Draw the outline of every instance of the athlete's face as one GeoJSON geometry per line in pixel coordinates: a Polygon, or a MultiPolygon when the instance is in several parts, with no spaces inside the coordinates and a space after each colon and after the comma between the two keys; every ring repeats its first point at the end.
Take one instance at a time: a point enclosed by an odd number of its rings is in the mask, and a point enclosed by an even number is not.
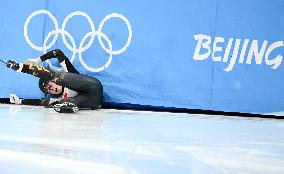
{"type": "Polygon", "coordinates": [[[61,88],[63,87],[52,82],[48,82],[47,91],[48,93],[53,94],[58,94],[62,93],[63,88],[61,88]]]}

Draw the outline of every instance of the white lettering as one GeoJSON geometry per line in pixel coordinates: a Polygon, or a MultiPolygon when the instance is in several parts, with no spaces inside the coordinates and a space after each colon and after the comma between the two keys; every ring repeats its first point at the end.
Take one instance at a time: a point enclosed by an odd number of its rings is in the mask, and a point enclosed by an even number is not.
{"type": "Polygon", "coordinates": [[[245,39],[244,43],[242,47],[240,56],[239,63],[243,63],[244,62],[244,58],[248,44],[249,43],[249,39],[245,39]]]}
{"type": "Polygon", "coordinates": [[[231,71],[233,68],[235,64],[238,54],[239,48],[241,41],[241,39],[236,39],[235,45],[234,47],[233,54],[230,61],[229,66],[225,69],[223,69],[227,72],[231,71]]]}
{"type": "Polygon", "coordinates": [[[216,51],[217,52],[221,52],[222,51],[222,47],[218,47],[217,44],[218,43],[223,43],[224,42],[224,38],[220,37],[216,37],[213,44],[213,51],[212,55],[213,61],[221,61],[221,56],[215,56],[216,51]]]}
{"type": "Polygon", "coordinates": [[[253,40],[253,41],[250,48],[247,59],[246,64],[251,64],[252,58],[253,54],[254,55],[256,63],[257,64],[261,64],[262,62],[263,57],[265,52],[268,41],[265,40],[262,45],[260,52],[258,52],[258,42],[257,40],[253,40]]]}
{"type": "Polygon", "coordinates": [[[211,52],[210,45],[211,41],[211,37],[207,35],[197,34],[199,35],[194,35],[195,40],[199,40],[198,41],[194,54],[193,59],[198,60],[202,60],[206,59],[210,56],[211,52]],[[200,54],[201,48],[202,47],[208,50],[207,51],[207,52],[203,54],[200,54]],[[205,40],[205,42],[202,41],[205,40]]]}
{"type": "Polygon", "coordinates": [[[227,62],[228,60],[229,54],[232,46],[233,40],[233,38],[230,38],[227,46],[225,52],[223,60],[223,62],[227,62]]]}
{"type": "Polygon", "coordinates": [[[265,61],[266,65],[271,66],[271,68],[275,70],[281,65],[283,58],[281,55],[278,55],[273,59],[268,56],[276,49],[280,47],[284,47],[284,41],[278,41],[268,45],[268,40],[264,40],[259,50],[259,40],[253,40],[250,44],[250,39],[245,39],[241,46],[242,41],[243,40],[239,39],[229,38],[227,44],[225,46],[225,38],[221,37],[214,37],[213,47],[211,51],[211,36],[202,34],[198,34],[193,36],[197,42],[193,58],[195,60],[206,60],[211,54],[213,62],[223,62],[225,63],[229,61],[229,63],[223,71],[230,72],[234,67],[239,56],[239,63],[242,64],[245,62],[246,64],[251,64],[254,56],[255,64],[261,65],[263,61],[263,57],[265,57],[265,61]],[[225,47],[224,53],[223,60],[221,55],[225,47]],[[248,49],[247,57],[245,61],[245,56],[248,49]],[[234,44],[234,47],[231,54],[232,45],[234,44]],[[238,53],[240,49],[240,54],[238,53]],[[229,59],[230,56],[230,61],[229,59]]]}
{"type": "Polygon", "coordinates": [[[273,65],[272,68],[275,69],[279,67],[282,61],[282,58],[284,58],[280,55],[278,55],[275,59],[271,60],[268,59],[270,53],[275,49],[279,47],[283,47],[284,46],[283,41],[277,41],[279,42],[275,42],[269,46],[266,52],[265,57],[265,61],[267,65],[273,65]]]}

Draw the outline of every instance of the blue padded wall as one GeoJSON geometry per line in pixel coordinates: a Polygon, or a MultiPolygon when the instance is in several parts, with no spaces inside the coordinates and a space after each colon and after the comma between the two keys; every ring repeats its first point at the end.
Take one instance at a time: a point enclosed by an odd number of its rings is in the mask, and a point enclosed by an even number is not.
{"type": "MultiPolygon", "coordinates": [[[[21,62],[29,58],[35,58],[50,50],[57,48],[61,48],[82,74],[94,76],[101,80],[104,86],[106,102],[195,109],[257,113],[264,113],[284,110],[283,58],[284,52],[284,1],[244,0],[239,1],[231,0],[146,0],[140,1],[122,0],[89,0],[77,1],[73,0],[23,1],[10,0],[0,2],[0,58],[6,60],[11,59],[21,62]]],[[[42,95],[37,87],[37,79],[31,76],[14,72],[1,65],[0,98],[7,98],[11,92],[23,98],[38,98],[42,95]]],[[[45,66],[56,69],[57,62],[53,60],[45,66]]]]}

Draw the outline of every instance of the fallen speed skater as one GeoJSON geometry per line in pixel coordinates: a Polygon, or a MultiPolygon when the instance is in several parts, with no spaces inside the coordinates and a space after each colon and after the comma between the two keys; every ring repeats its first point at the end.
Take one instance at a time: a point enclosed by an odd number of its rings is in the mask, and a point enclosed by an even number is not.
{"type": "Polygon", "coordinates": [[[33,105],[43,106],[50,107],[54,107],[54,110],[61,113],[76,112],[81,108],[95,109],[99,109],[102,105],[103,99],[103,87],[100,81],[94,77],[80,74],[61,50],[56,49],[34,59],[29,59],[24,62],[26,63],[18,63],[12,60],[2,61],[9,68],[17,72],[20,72],[32,75],[39,78],[39,89],[43,92],[45,97],[42,99],[23,99],[14,94],[10,94],[10,102],[14,104],[33,105]],[[58,72],[52,71],[38,64],[52,58],[57,58],[59,63],[65,71],[63,72],[58,72]]]}

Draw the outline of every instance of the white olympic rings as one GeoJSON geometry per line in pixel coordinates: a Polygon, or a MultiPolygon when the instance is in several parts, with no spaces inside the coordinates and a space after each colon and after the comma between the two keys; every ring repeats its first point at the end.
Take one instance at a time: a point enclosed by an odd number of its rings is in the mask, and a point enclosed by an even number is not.
{"type": "MultiPolygon", "coordinates": [[[[112,56],[120,54],[127,50],[131,42],[132,36],[132,29],[129,21],[126,17],[122,15],[117,13],[113,13],[109,14],[103,18],[99,25],[98,30],[96,30],[93,22],[91,18],[84,12],[80,11],[76,11],[71,13],[63,20],[62,26],[60,29],[57,20],[48,10],[39,10],[32,13],[26,20],[24,26],[24,36],[27,42],[33,49],[46,53],[48,49],[50,49],[56,42],[59,34],[61,34],[61,37],[65,46],[72,52],[72,56],[70,61],[73,62],[77,53],[78,53],[80,63],[89,71],[94,72],[99,72],[105,70],[110,64],[112,60],[112,56]],[[44,14],[48,15],[53,22],[55,29],[49,32],[48,33],[44,40],[43,46],[38,46],[32,43],[28,35],[28,26],[32,18],[40,14],[44,14]],[[109,38],[102,31],[103,26],[107,20],[112,18],[118,18],[122,20],[127,26],[128,30],[128,38],[126,43],[121,49],[117,50],[112,50],[112,44],[109,38]],[[93,68],[88,66],[83,59],[82,54],[85,51],[90,48],[93,43],[96,36],[98,36],[99,43],[103,50],[109,54],[109,57],[106,63],[102,66],[97,68],[93,68]],[[90,26],[91,30],[90,32],[86,33],[82,40],[81,40],[80,44],[78,48],[74,39],[70,33],[65,30],[66,25],[69,20],[75,16],[82,16],[86,18],[90,26]],[[54,37],[48,45],[47,43],[48,39],[54,35],[54,37]],[[89,36],[90,38],[89,42],[84,46],[85,41],[89,36]],[[70,40],[72,45],[69,44],[66,39],[66,35],[70,40]],[[103,38],[109,46],[107,48],[102,40],[103,38]]],[[[51,68],[59,70],[62,70],[62,68],[52,65],[49,60],[48,62],[51,68]]]]}

